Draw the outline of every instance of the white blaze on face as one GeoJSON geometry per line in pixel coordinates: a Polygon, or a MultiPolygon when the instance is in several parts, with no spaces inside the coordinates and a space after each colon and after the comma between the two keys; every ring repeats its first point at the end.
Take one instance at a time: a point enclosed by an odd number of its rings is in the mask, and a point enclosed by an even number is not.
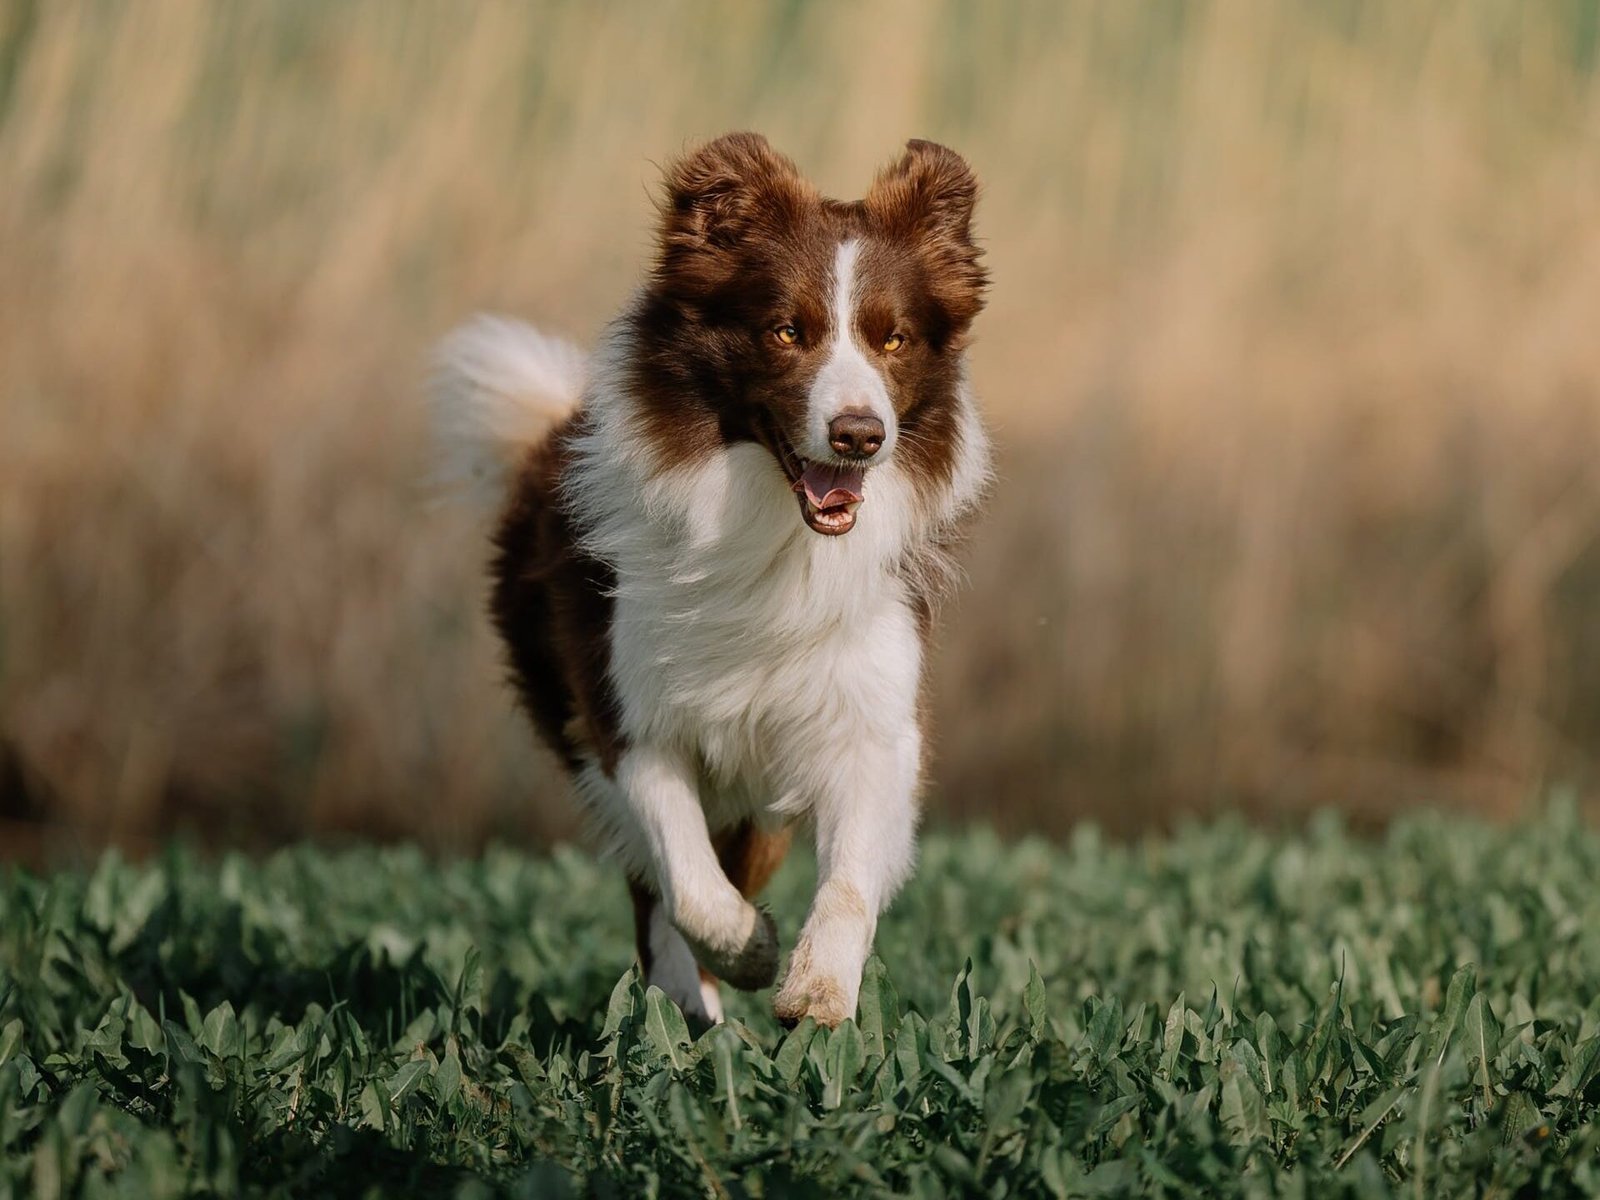
{"type": "Polygon", "coordinates": [[[878,417],[885,427],[885,440],[871,463],[875,467],[891,458],[897,435],[895,415],[883,377],[861,347],[855,329],[857,266],[861,248],[859,239],[840,243],[834,261],[834,282],[830,310],[832,337],[827,359],[812,384],[808,400],[807,445],[800,450],[807,459],[825,461],[836,457],[829,444],[828,423],[848,409],[878,417]]]}

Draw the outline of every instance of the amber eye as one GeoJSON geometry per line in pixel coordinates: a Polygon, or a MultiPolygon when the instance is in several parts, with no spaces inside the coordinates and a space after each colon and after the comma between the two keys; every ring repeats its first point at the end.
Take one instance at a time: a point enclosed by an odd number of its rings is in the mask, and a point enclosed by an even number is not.
{"type": "Polygon", "coordinates": [[[790,324],[784,324],[776,328],[773,332],[778,341],[787,346],[792,346],[798,343],[800,336],[798,329],[790,324]]]}
{"type": "Polygon", "coordinates": [[[892,333],[885,340],[883,344],[883,350],[887,353],[893,353],[901,349],[905,344],[907,340],[904,335],[897,333],[892,333]]]}

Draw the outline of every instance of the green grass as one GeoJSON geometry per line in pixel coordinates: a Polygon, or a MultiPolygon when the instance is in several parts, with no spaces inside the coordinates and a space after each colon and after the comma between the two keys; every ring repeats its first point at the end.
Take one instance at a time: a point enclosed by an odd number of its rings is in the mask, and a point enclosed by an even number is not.
{"type": "MultiPolygon", "coordinates": [[[[730,1023],[691,1042],[678,1011],[627,973],[631,930],[623,888],[612,872],[573,852],[539,860],[503,850],[437,865],[413,850],[292,850],[259,862],[178,852],[142,866],[107,857],[91,873],[11,874],[0,887],[0,1195],[351,1194],[843,1195],[1436,1195],[1595,1194],[1600,1179],[1600,837],[1560,807],[1513,831],[1442,818],[1407,819],[1378,843],[1355,839],[1330,821],[1282,838],[1226,822],[1123,848],[1084,831],[1068,845],[1003,844],[984,834],[929,836],[918,875],[883,923],[857,1026],[783,1034],[757,997],[735,997],[730,1023]]],[[[771,898],[789,937],[803,914],[809,867],[800,861],[780,876],[771,898]]]]}

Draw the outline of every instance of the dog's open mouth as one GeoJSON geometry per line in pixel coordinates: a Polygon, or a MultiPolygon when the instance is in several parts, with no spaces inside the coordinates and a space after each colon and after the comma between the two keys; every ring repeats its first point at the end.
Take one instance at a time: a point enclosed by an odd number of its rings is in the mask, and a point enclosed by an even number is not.
{"type": "Polygon", "coordinates": [[[799,498],[803,518],[813,531],[832,536],[848,533],[856,522],[856,513],[864,498],[864,468],[858,465],[847,466],[801,461],[802,470],[791,486],[799,498]]]}
{"type": "Polygon", "coordinates": [[[814,531],[831,537],[847,533],[855,526],[857,510],[864,501],[864,465],[815,462],[802,458],[780,430],[772,429],[770,444],[798,500],[804,522],[814,531]]]}

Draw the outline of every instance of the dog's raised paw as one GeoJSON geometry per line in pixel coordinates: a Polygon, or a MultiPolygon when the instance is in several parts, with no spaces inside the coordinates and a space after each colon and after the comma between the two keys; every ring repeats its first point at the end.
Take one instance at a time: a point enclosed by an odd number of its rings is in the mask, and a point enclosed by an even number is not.
{"type": "Polygon", "coordinates": [[[719,979],[741,991],[756,991],[770,986],[776,979],[779,959],[777,933],[773,917],[763,908],[751,906],[756,920],[743,943],[736,948],[722,949],[689,940],[697,961],[719,979]]]}

